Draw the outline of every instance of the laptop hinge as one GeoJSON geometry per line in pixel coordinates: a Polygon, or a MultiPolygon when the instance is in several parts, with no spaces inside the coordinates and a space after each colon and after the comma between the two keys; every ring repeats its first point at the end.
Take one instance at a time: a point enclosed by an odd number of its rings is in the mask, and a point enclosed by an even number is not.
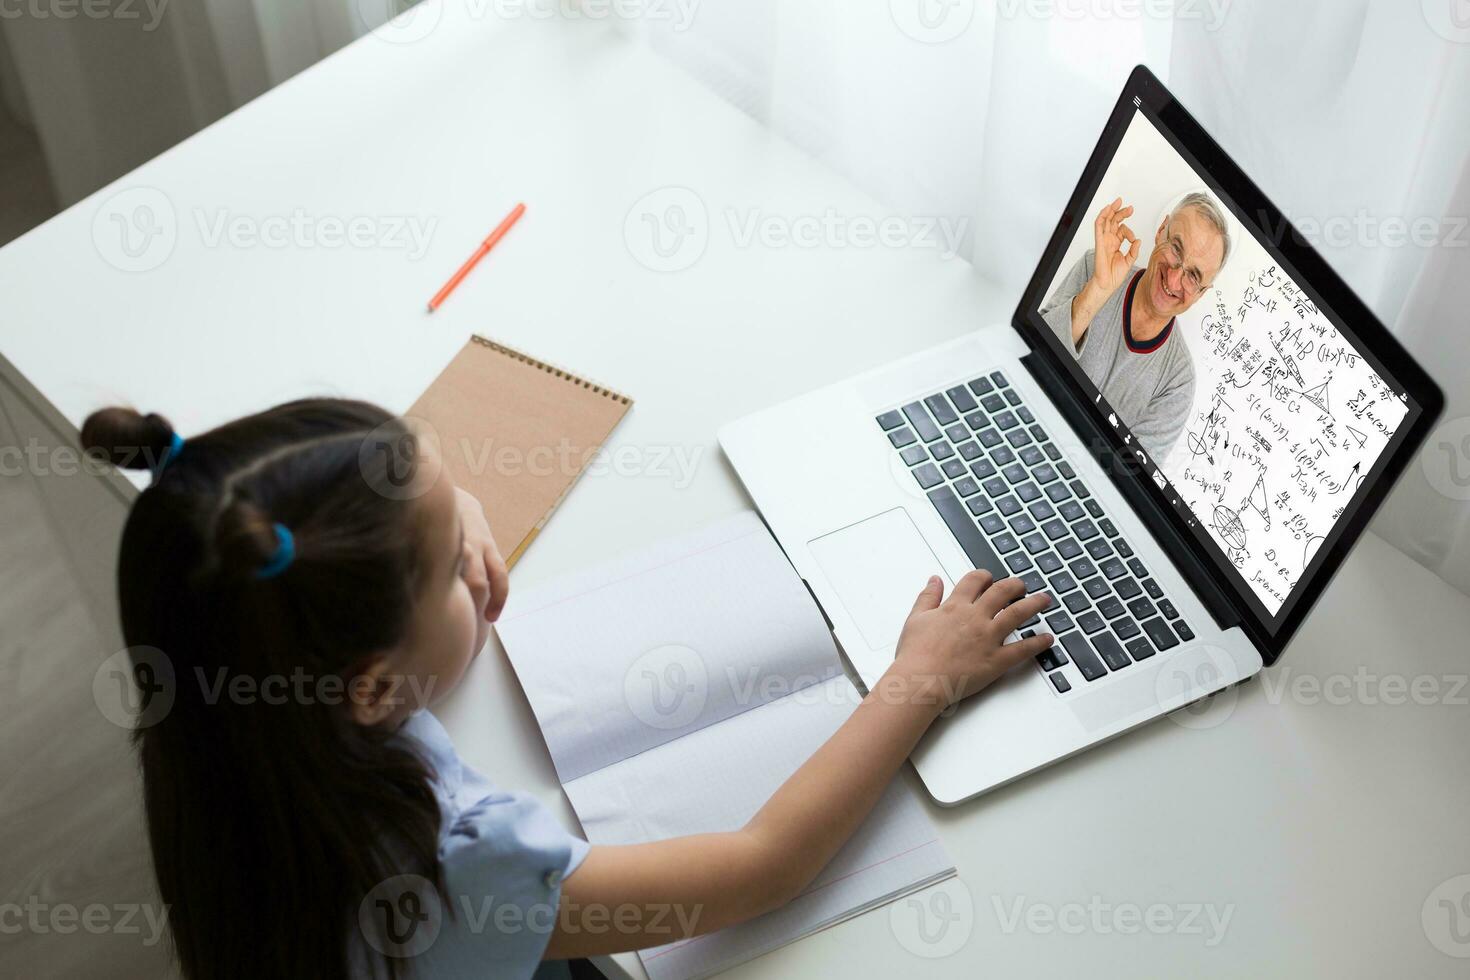
{"type": "Polygon", "coordinates": [[[1115,450],[1108,434],[1090,408],[1077,396],[1070,382],[1034,350],[1020,359],[1036,382],[1087,446],[1144,526],[1152,530],[1157,541],[1195,592],[1221,630],[1241,624],[1240,615],[1205,563],[1197,554],[1197,545],[1187,541],[1174,526],[1171,516],[1142,483],[1144,477],[1130,455],[1115,450]]]}

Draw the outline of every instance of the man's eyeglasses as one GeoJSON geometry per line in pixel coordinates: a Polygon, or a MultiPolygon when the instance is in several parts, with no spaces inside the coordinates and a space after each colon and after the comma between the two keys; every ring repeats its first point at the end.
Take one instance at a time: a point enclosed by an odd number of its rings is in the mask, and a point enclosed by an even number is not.
{"type": "Polygon", "coordinates": [[[1186,260],[1181,239],[1171,233],[1165,249],[1164,256],[1170,267],[1177,271],[1183,268],[1181,280],[1186,295],[1192,298],[1211,285],[1205,283],[1199,271],[1193,267],[1185,267],[1186,260]]]}

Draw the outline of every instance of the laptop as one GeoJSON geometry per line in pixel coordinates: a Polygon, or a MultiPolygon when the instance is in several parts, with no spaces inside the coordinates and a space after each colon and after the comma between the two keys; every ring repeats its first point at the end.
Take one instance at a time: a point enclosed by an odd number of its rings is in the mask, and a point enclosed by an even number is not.
{"type": "Polygon", "coordinates": [[[734,422],[719,432],[722,446],[769,527],[818,602],[855,674],[870,687],[892,661],[903,621],[928,576],[938,572],[949,585],[975,567],[1052,594],[1052,606],[1023,629],[1053,633],[1057,643],[934,725],[912,759],[929,793],[941,804],[954,805],[1248,680],[1277,660],[1443,409],[1442,393],[1375,317],[1157,79],[1141,66],[1132,75],[1011,319],[734,422]]]}

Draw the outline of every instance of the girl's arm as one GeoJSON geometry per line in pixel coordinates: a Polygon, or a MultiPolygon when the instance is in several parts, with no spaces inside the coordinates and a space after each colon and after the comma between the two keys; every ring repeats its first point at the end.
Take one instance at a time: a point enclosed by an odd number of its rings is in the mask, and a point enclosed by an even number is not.
{"type": "Polygon", "coordinates": [[[993,584],[988,572],[974,571],[962,578],[942,604],[942,580],[933,577],[919,596],[901,634],[895,662],[841,728],[785,782],[742,830],[693,836],[640,845],[595,847],[563,887],[557,926],[544,957],[549,959],[589,956],[649,947],[716,930],[780,907],[800,895],[864,820],[925,731],[946,707],[987,686],[1014,665],[1049,648],[1053,639],[1047,634],[1004,645],[1005,638],[1051,602],[1044,593],[1022,598],[1024,587],[1016,578],[993,584]]]}

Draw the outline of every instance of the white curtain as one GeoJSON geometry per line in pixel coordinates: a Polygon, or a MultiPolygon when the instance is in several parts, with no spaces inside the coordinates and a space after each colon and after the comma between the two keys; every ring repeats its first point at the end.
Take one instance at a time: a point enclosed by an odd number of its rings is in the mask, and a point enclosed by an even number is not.
{"type": "Polygon", "coordinates": [[[1374,529],[1463,591],[1470,591],[1470,287],[1470,13],[1463,0],[1147,0],[704,0],[686,20],[667,14],[672,3],[651,4],[632,30],[705,83],[896,210],[969,219],[965,252],[980,273],[1020,292],[1132,66],[1143,62],[1158,74],[1288,215],[1309,233],[1329,261],[1437,379],[1450,401],[1441,426],[1405,476],[1374,529]]]}

